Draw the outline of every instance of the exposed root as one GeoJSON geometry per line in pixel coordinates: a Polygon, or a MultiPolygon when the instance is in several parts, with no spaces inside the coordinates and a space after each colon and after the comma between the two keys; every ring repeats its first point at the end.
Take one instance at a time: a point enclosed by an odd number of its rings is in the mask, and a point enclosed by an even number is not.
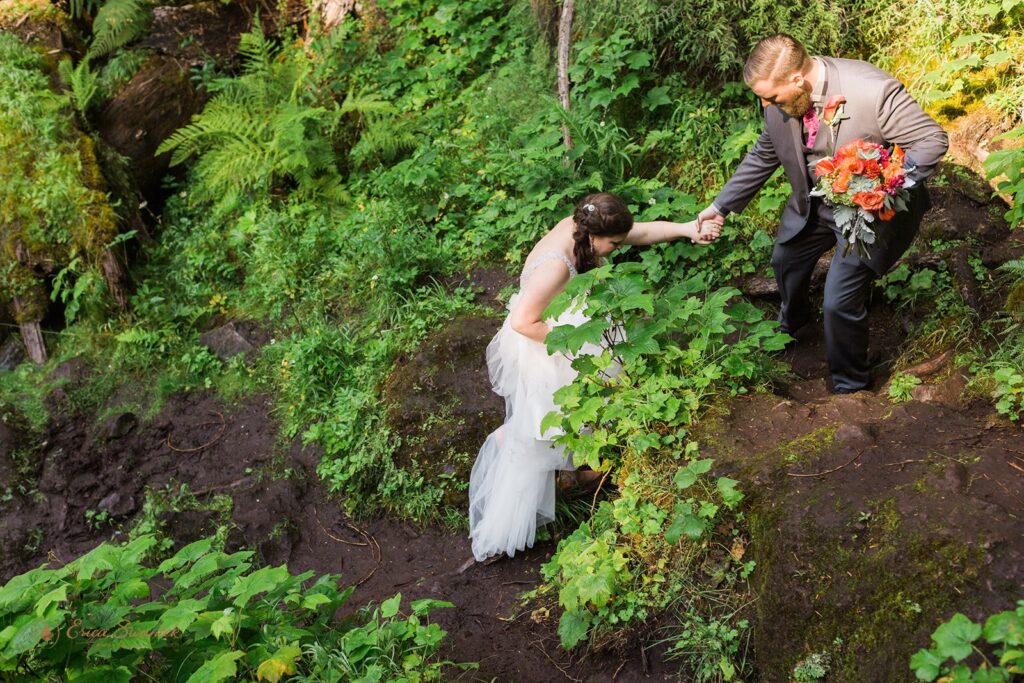
{"type": "Polygon", "coordinates": [[[855,461],[862,455],[862,451],[858,451],[858,453],[849,461],[839,466],[822,472],[814,473],[794,473],[786,472],[787,476],[796,477],[818,477],[833,473],[842,469],[851,464],[855,461]]]}
{"type": "MultiPolygon", "coordinates": [[[[226,428],[226,421],[223,416],[219,411],[212,411],[220,417],[220,423],[221,427],[216,436],[208,442],[200,446],[192,448],[179,448],[171,444],[170,437],[169,433],[165,440],[165,444],[173,451],[182,453],[195,452],[202,450],[216,443],[223,435],[226,428]]],[[[212,424],[218,424],[215,422],[208,422],[198,426],[212,424]]]]}

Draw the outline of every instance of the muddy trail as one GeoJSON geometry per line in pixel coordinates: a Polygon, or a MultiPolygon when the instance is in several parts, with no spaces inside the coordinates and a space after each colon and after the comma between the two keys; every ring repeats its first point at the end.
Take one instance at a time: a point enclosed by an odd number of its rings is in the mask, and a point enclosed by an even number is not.
{"type": "MultiPolygon", "coordinates": [[[[715,458],[715,474],[737,477],[746,493],[755,600],[747,609],[753,628],[749,655],[760,681],[786,681],[798,661],[813,653],[826,653],[834,664],[828,681],[910,681],[909,658],[955,610],[976,620],[1014,605],[1024,584],[1024,442],[1020,427],[998,417],[986,399],[965,399],[965,375],[950,353],[940,353],[907,370],[922,377],[911,401],[894,406],[884,389],[913,323],[876,291],[871,304],[871,338],[876,370],[874,391],[841,396],[828,394],[820,321],[809,326],[785,356],[791,376],[771,392],[737,398],[704,419],[696,432],[704,456],[715,458]]],[[[0,582],[47,562],[64,563],[139,524],[168,535],[178,546],[225,528],[227,549],[253,548],[260,562],[287,565],[293,572],[340,573],[345,584],[358,584],[350,609],[392,597],[447,599],[456,606],[433,614],[448,634],[442,654],[455,662],[480,662],[479,671],[461,674],[461,680],[536,681],[623,681],[678,680],[678,667],[648,641],[617,651],[564,653],[556,636],[557,614],[522,603],[519,596],[540,584],[540,566],[553,554],[554,539],[510,560],[473,565],[468,538],[445,528],[420,528],[391,519],[351,520],[328,494],[314,471],[322,453],[279,436],[270,395],[254,395],[230,406],[211,393],[174,393],[151,421],[117,407],[146,387],[125,387],[94,412],[76,410],[77,398],[97,369],[73,358],[52,371],[63,384],[46,399],[51,418],[43,441],[28,443],[16,424],[0,423],[0,478],[9,494],[0,498],[0,582]],[[159,514],[146,504],[147,493],[162,503],[159,514]]],[[[400,358],[385,394],[409,397],[392,417],[413,424],[425,409],[401,383],[418,381],[433,403],[451,406],[451,421],[439,426],[444,448],[475,443],[501,418],[502,403],[477,391],[486,381],[482,350],[501,319],[484,317],[453,321],[408,358],[400,358]],[[429,367],[443,361],[452,372],[431,373],[429,367]]],[[[1024,243],[1003,229],[983,238],[980,254],[996,263],[1024,253],[1024,243]]],[[[472,278],[491,302],[510,277],[491,269],[472,278]]],[[[942,204],[947,215],[966,208],[953,192],[942,204]]],[[[973,207],[975,225],[986,208],[973,207]]],[[[978,306],[997,308],[997,297],[978,306]]]]}

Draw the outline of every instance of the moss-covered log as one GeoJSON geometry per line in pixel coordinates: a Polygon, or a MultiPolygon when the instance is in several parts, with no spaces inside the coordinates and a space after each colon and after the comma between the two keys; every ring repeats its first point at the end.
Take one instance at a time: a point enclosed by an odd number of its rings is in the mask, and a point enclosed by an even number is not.
{"type": "Polygon", "coordinates": [[[51,300],[60,299],[74,312],[87,300],[108,297],[122,310],[127,309],[130,280],[123,260],[110,248],[119,232],[118,219],[107,194],[106,182],[98,164],[94,140],[76,128],[67,95],[53,91],[46,58],[11,34],[0,34],[0,215],[0,300],[12,308],[33,361],[45,361],[40,326],[51,300]]]}

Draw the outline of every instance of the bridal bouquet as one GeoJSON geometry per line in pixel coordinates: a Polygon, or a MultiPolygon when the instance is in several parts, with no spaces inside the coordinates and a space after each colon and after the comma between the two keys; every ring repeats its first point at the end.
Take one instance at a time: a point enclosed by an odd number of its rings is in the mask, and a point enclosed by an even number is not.
{"type": "Polygon", "coordinates": [[[916,167],[905,165],[905,152],[897,145],[890,154],[883,146],[858,139],[840,147],[832,157],[823,159],[815,164],[814,171],[819,180],[809,195],[822,197],[827,204],[833,208],[834,217],[846,241],[843,256],[854,246],[859,256],[870,258],[865,245],[872,245],[876,240],[877,223],[891,220],[898,211],[907,210],[908,190],[915,182],[906,176],[916,167]]]}

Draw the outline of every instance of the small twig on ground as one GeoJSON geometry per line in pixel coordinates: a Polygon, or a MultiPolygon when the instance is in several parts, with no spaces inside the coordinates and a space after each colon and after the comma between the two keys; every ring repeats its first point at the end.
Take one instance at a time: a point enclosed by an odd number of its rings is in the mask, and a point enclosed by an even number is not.
{"type": "Polygon", "coordinates": [[[649,670],[648,660],[646,655],[646,651],[642,645],[640,647],[641,658],[642,670],[645,675],[648,674],[649,670]]]}
{"type": "Polygon", "coordinates": [[[193,492],[191,493],[195,497],[199,497],[211,493],[215,491],[231,489],[235,488],[248,481],[252,478],[247,476],[239,479],[227,484],[213,486],[193,492]]]}
{"type": "Polygon", "coordinates": [[[858,451],[858,453],[849,461],[839,466],[822,472],[814,473],[794,473],[786,472],[787,476],[796,477],[818,477],[833,473],[851,464],[861,456],[862,451],[858,451]]]}
{"type": "Polygon", "coordinates": [[[367,575],[358,581],[355,585],[358,586],[368,581],[382,564],[382,552],[379,544],[373,536],[360,529],[350,522],[346,522],[346,526],[363,536],[370,548],[371,552],[371,558],[373,558],[373,549],[376,548],[375,566],[367,575]]]}
{"type": "Polygon", "coordinates": [[[577,683],[583,683],[582,679],[576,678],[571,675],[551,657],[543,646],[538,645],[538,641],[531,642],[531,644],[539,649],[552,664],[568,679],[577,683]]]}
{"type": "Polygon", "coordinates": [[[316,507],[314,504],[313,509],[315,518],[317,523],[327,536],[336,541],[347,545],[360,547],[369,546],[368,542],[354,542],[345,540],[338,537],[329,532],[318,517],[318,512],[316,507]]]}
{"type": "Polygon", "coordinates": [[[1012,462],[1008,462],[1007,464],[1014,469],[1023,473],[1024,473],[1024,467],[1022,467],[1012,462]]]}
{"type": "Polygon", "coordinates": [[[610,473],[610,466],[605,472],[600,481],[597,488],[594,493],[590,510],[591,517],[594,513],[598,496],[603,486],[603,485],[610,473]]]}
{"type": "Polygon", "coordinates": [[[515,581],[511,581],[503,582],[500,586],[517,585],[532,584],[537,582],[531,580],[519,580],[515,581]]]}
{"type": "Polygon", "coordinates": [[[927,462],[926,460],[916,459],[908,459],[906,460],[885,464],[882,466],[901,466],[901,467],[907,464],[919,462],[927,462]]]}
{"type": "MultiPolygon", "coordinates": [[[[172,450],[181,453],[196,452],[204,449],[216,443],[222,436],[226,428],[226,422],[222,414],[217,411],[212,411],[220,417],[220,421],[221,427],[216,436],[208,442],[200,446],[192,448],[178,448],[171,444],[170,437],[169,433],[165,440],[166,445],[172,450]]],[[[217,424],[214,422],[209,422],[199,426],[210,424],[217,424]]]]}
{"type": "Polygon", "coordinates": [[[615,683],[617,677],[621,670],[624,666],[625,665],[627,660],[624,659],[615,671],[612,677],[612,683],[615,683]]]}

